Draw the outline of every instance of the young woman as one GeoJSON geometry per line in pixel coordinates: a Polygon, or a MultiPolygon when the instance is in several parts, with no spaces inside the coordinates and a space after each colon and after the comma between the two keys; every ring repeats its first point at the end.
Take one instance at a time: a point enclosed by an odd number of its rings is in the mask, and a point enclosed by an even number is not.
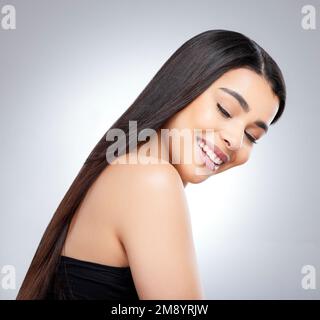
{"type": "Polygon", "coordinates": [[[58,207],[43,236],[16,299],[204,299],[204,294],[199,279],[188,210],[184,189],[187,183],[200,183],[209,177],[246,162],[254,145],[280,117],[284,110],[286,94],[285,85],[281,71],[275,62],[257,43],[240,33],[223,30],[210,30],[195,36],[182,45],[166,62],[134,102],[104,135],[92,151],[58,207]],[[169,132],[185,129],[191,133],[192,140],[181,145],[162,141],[162,130],[169,132]],[[125,134],[114,157],[110,160],[114,143],[107,136],[120,130],[125,134]],[[140,141],[132,148],[138,134],[151,128],[156,132],[144,141],[140,141]],[[189,150],[197,156],[189,162],[183,155],[189,150]],[[136,131],[130,131],[130,121],[136,121],[136,131]],[[138,161],[128,161],[129,155],[137,155],[138,161]],[[147,143],[149,152],[141,152],[147,143]],[[172,161],[178,157],[181,161],[172,161]]]}

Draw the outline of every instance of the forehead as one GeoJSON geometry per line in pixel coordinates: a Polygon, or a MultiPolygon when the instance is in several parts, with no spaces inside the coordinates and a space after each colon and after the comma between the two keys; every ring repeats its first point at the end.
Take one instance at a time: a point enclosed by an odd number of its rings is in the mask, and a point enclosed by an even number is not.
{"type": "Polygon", "coordinates": [[[279,105],[279,99],[273,92],[269,83],[264,78],[253,71],[245,68],[241,68],[232,70],[225,73],[211,85],[210,90],[212,90],[216,98],[220,97],[226,99],[232,103],[238,104],[236,99],[229,94],[219,88],[227,88],[237,92],[245,99],[251,109],[249,114],[255,118],[258,118],[270,124],[278,109],[279,105]]]}

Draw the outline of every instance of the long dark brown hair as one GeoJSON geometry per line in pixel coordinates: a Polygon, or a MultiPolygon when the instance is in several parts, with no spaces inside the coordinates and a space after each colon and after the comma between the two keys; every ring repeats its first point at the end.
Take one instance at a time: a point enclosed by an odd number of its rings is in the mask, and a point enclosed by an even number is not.
{"type": "MultiPolygon", "coordinates": [[[[266,79],[270,85],[274,93],[279,99],[279,109],[271,124],[275,123],[283,113],[285,105],[286,93],[285,85],[281,71],[275,61],[254,41],[240,33],[226,30],[208,30],[191,38],[175,51],[159,70],[132,104],[109,129],[118,128],[126,132],[126,145],[118,155],[128,152],[129,143],[136,139],[136,135],[129,134],[129,120],[136,120],[138,135],[144,128],[160,129],[167,120],[189,104],[203,92],[216,80],[226,72],[233,69],[244,67],[252,70],[266,79]]],[[[113,142],[106,140],[107,131],[91,152],[58,207],[45,231],[28,270],[16,299],[44,299],[53,279],[67,234],[70,223],[78,206],[85,196],[90,187],[100,174],[109,164],[106,158],[106,150],[113,142]]]]}

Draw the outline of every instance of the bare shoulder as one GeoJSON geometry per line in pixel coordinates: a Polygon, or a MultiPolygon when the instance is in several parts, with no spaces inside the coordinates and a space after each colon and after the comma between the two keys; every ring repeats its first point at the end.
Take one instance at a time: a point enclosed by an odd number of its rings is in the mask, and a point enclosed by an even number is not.
{"type": "Polygon", "coordinates": [[[183,187],[181,179],[176,169],[169,162],[165,161],[161,163],[154,158],[146,157],[140,157],[140,162],[134,162],[130,163],[124,162],[124,156],[122,156],[119,161],[109,165],[103,174],[109,178],[114,178],[126,180],[126,185],[130,186],[131,179],[133,178],[137,181],[148,183],[149,182],[162,185],[166,183],[175,181],[177,185],[183,187]],[[150,159],[154,159],[154,163],[150,163],[150,159]]]}
{"type": "Polygon", "coordinates": [[[117,201],[116,207],[118,218],[117,225],[119,237],[125,249],[137,291],[141,299],[202,299],[202,293],[198,273],[191,226],[188,208],[182,181],[176,169],[169,163],[153,164],[111,165],[109,172],[105,172],[105,177],[109,179],[109,183],[114,182],[113,186],[117,192],[113,192],[113,201],[117,201]]]}
{"type": "Polygon", "coordinates": [[[147,210],[150,215],[156,215],[155,210],[150,208],[157,206],[163,212],[162,216],[171,211],[179,212],[181,214],[188,214],[188,210],[183,183],[178,172],[169,162],[157,163],[148,163],[149,158],[140,158],[141,162],[137,163],[114,163],[110,165],[103,171],[100,181],[100,188],[105,195],[105,211],[110,210],[116,225],[123,227],[125,220],[138,218],[138,215],[142,216],[147,210]],[[113,212],[116,212],[115,216],[113,212]]]}
{"type": "Polygon", "coordinates": [[[140,163],[115,163],[107,167],[104,171],[102,175],[103,184],[108,192],[116,196],[120,194],[126,197],[126,201],[132,203],[135,199],[140,201],[142,196],[146,202],[148,197],[153,201],[156,200],[150,198],[151,196],[161,199],[167,194],[169,196],[174,194],[176,202],[178,205],[178,200],[185,201],[184,190],[183,183],[179,174],[172,164],[168,162],[159,163],[148,163],[149,158],[140,158],[140,163]]]}

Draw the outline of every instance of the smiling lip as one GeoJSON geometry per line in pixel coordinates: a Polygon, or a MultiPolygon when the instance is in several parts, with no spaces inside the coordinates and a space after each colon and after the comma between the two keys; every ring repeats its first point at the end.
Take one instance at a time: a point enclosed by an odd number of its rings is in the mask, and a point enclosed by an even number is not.
{"type": "Polygon", "coordinates": [[[198,138],[201,140],[219,157],[223,162],[222,164],[223,164],[229,161],[229,156],[222,152],[218,146],[214,145],[209,141],[208,141],[203,138],[198,138]]]}

